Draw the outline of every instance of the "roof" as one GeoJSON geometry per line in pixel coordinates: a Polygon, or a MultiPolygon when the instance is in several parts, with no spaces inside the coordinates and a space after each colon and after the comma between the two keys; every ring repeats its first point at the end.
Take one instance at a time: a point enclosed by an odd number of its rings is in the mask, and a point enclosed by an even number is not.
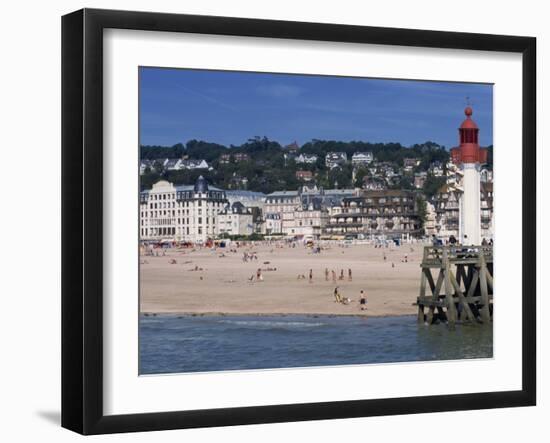
{"type": "Polygon", "coordinates": [[[410,190],[392,189],[394,190],[388,189],[383,190],[370,190],[362,191],[361,197],[394,197],[409,196],[415,193],[410,190]]]}
{"type": "Polygon", "coordinates": [[[471,115],[473,114],[473,111],[471,107],[467,106],[464,111],[466,118],[463,122],[460,127],[460,129],[477,129],[478,127],[476,123],[471,119],[471,115]]]}
{"type": "MultiPolygon", "coordinates": [[[[251,198],[254,197],[258,198],[262,198],[266,196],[264,193],[260,192],[253,191],[247,190],[227,190],[226,193],[227,196],[234,196],[247,197],[251,198]]],[[[211,188],[214,189],[216,188],[211,188]]]]}
{"type": "Polygon", "coordinates": [[[323,192],[327,195],[339,195],[348,194],[352,194],[356,191],[353,189],[328,189],[323,192]]]}
{"type": "Polygon", "coordinates": [[[287,149],[299,149],[299,147],[296,141],[294,141],[294,142],[284,147],[287,149]]]}
{"type": "Polygon", "coordinates": [[[341,158],[346,157],[347,159],[347,154],[344,152],[339,151],[337,152],[328,152],[326,155],[326,157],[337,157],[341,158]]]}
{"type": "Polygon", "coordinates": [[[267,197],[285,197],[296,196],[298,195],[298,191],[275,191],[275,192],[268,194],[267,197]]]}
{"type": "Polygon", "coordinates": [[[466,118],[468,119],[464,120],[460,127],[460,129],[477,129],[478,127],[476,123],[472,120],[470,118],[466,118]]]}

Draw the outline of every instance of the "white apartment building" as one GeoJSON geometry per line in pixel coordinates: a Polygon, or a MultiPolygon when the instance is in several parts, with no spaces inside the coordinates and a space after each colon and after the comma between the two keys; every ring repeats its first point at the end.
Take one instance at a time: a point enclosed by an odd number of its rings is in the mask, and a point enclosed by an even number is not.
{"type": "Polygon", "coordinates": [[[372,152],[355,152],[352,156],[352,162],[353,166],[365,166],[369,164],[373,161],[373,156],[372,152]]]}
{"type": "Polygon", "coordinates": [[[298,191],[277,191],[267,195],[264,207],[264,214],[267,221],[269,215],[274,214],[278,214],[280,219],[281,227],[281,232],[286,233],[294,224],[294,211],[301,203],[301,197],[298,191]]]}
{"type": "Polygon", "coordinates": [[[265,217],[264,229],[262,233],[269,235],[278,234],[282,234],[282,224],[280,214],[274,213],[266,214],[265,217]]]}
{"type": "Polygon", "coordinates": [[[315,164],[317,161],[318,157],[314,154],[301,154],[295,158],[295,162],[298,163],[311,164],[315,164]]]}
{"type": "Polygon", "coordinates": [[[200,175],[194,186],[175,186],[166,180],[161,180],[154,184],[151,190],[141,191],[140,196],[140,240],[160,240],[167,239],[181,241],[203,242],[217,234],[217,214],[223,210],[227,203],[225,191],[209,186],[205,178],[200,175]]]}
{"type": "Polygon", "coordinates": [[[253,215],[241,202],[234,202],[234,203],[225,207],[217,216],[217,235],[252,235],[254,231],[253,215]]]}
{"type": "Polygon", "coordinates": [[[299,237],[312,236],[315,238],[319,238],[328,220],[328,210],[323,207],[320,199],[313,199],[302,204],[295,208],[293,212],[292,222],[286,224],[283,228],[283,233],[288,236],[295,236],[299,237]]]}
{"type": "Polygon", "coordinates": [[[325,158],[325,162],[326,166],[330,169],[340,166],[346,163],[347,161],[347,154],[344,152],[330,152],[326,154],[325,158]]]}

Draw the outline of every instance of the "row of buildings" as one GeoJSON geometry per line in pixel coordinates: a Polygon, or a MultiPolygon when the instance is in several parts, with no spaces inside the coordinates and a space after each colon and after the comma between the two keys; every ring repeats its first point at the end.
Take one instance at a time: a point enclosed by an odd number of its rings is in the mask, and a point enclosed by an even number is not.
{"type": "MultiPolygon", "coordinates": [[[[293,159],[298,164],[313,164],[317,163],[319,157],[317,155],[313,154],[302,153],[297,143],[293,141],[293,143],[284,147],[284,156],[285,160],[293,159]]],[[[346,152],[328,152],[325,156],[324,161],[327,168],[332,169],[343,165],[348,162],[348,156],[346,152]]],[[[354,167],[365,166],[372,162],[374,159],[373,153],[369,151],[370,152],[355,152],[351,158],[351,163],[354,167]]]]}
{"type": "MultiPolygon", "coordinates": [[[[140,235],[142,240],[154,241],[169,240],[196,242],[204,242],[209,239],[235,235],[246,236],[254,234],[300,238],[339,238],[347,236],[366,238],[406,239],[434,234],[444,239],[458,234],[458,196],[454,187],[445,185],[431,202],[427,202],[425,220],[421,219],[418,192],[405,190],[325,189],[312,185],[291,191],[280,191],[269,194],[239,190],[223,190],[212,186],[201,176],[194,185],[177,185],[161,180],[140,194],[140,235]]],[[[492,183],[481,185],[482,192],[481,197],[483,237],[492,238],[492,183]]]]}
{"type": "MultiPolygon", "coordinates": [[[[213,169],[206,160],[202,159],[174,158],[165,158],[163,159],[144,159],[140,161],[140,174],[142,175],[149,171],[161,169],[171,171],[178,170],[213,169]]],[[[285,160],[292,159],[298,164],[317,164],[318,156],[314,154],[298,153],[299,147],[295,143],[286,148],[284,155],[285,160]]],[[[325,155],[325,164],[327,168],[332,169],[343,165],[349,161],[346,152],[330,152],[325,155]]],[[[246,162],[250,160],[249,154],[240,152],[221,154],[218,160],[219,164],[224,165],[233,162],[237,163],[242,162],[246,162]]],[[[366,166],[372,162],[374,158],[372,152],[357,152],[352,155],[351,164],[355,167],[366,166]]]]}
{"type": "Polygon", "coordinates": [[[186,159],[188,158],[172,159],[166,158],[164,159],[158,159],[154,160],[144,159],[140,160],[140,175],[142,175],[149,171],[158,170],[174,171],[181,170],[199,170],[201,169],[208,170],[213,168],[203,159],[186,159]]]}

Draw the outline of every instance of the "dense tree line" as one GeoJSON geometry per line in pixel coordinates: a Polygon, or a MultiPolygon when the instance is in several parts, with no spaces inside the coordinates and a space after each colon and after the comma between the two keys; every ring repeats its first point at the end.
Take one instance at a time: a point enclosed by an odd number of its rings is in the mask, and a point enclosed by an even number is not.
{"type": "MultiPolygon", "coordinates": [[[[313,173],[317,184],[329,188],[336,187],[340,188],[360,186],[364,176],[370,174],[366,168],[359,168],[356,172],[355,182],[352,182],[352,167],[350,163],[353,153],[371,151],[377,162],[387,162],[393,164],[396,169],[402,167],[405,158],[417,158],[421,162],[412,172],[427,171],[431,163],[438,161],[445,165],[449,158],[449,152],[445,147],[431,141],[406,147],[398,143],[374,143],[359,141],[344,142],[340,141],[313,140],[304,144],[300,149],[301,153],[318,155],[316,164],[298,164],[290,157],[285,158],[285,148],[277,142],[264,137],[256,136],[239,145],[228,146],[196,140],[189,140],[185,145],[180,143],[170,147],[145,145],[140,147],[140,159],[158,160],[169,158],[179,158],[186,156],[191,159],[205,159],[212,168],[208,170],[194,170],[164,171],[159,161],[141,177],[141,189],[150,188],[153,183],[162,178],[178,184],[192,184],[200,174],[205,176],[212,185],[227,189],[244,188],[267,193],[283,189],[295,189],[302,184],[296,177],[296,170],[307,170],[313,173]],[[339,168],[329,170],[325,165],[325,154],[334,151],[346,152],[348,159],[348,163],[339,168]],[[249,161],[236,161],[234,157],[236,153],[248,154],[249,161]],[[221,154],[232,154],[229,163],[220,162],[221,154]]],[[[441,183],[441,178],[429,176],[423,189],[428,197],[433,195],[441,183]]],[[[413,175],[404,175],[399,183],[392,186],[395,188],[414,189],[413,175]]],[[[492,146],[489,146],[489,161],[492,166],[492,146]]]]}

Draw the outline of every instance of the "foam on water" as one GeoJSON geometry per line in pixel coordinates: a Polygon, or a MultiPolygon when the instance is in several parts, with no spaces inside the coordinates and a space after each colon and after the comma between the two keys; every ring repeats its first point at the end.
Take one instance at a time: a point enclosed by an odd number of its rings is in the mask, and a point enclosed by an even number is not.
{"type": "Polygon", "coordinates": [[[245,326],[253,328],[269,329],[272,328],[308,328],[324,326],[325,323],[316,322],[284,321],[273,321],[251,320],[221,320],[220,323],[229,324],[240,326],[245,326]]]}

